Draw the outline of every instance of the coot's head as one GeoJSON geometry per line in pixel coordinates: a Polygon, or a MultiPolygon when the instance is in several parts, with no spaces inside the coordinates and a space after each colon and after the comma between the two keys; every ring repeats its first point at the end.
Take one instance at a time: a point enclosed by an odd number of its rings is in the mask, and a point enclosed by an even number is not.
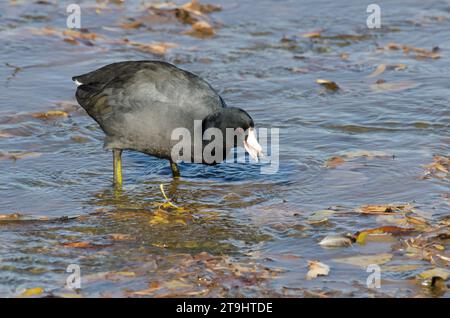
{"type": "Polygon", "coordinates": [[[226,144],[227,148],[241,146],[243,146],[250,155],[255,161],[258,161],[258,156],[262,155],[262,148],[258,142],[256,137],[253,119],[250,116],[247,112],[242,109],[233,107],[228,107],[220,109],[221,110],[206,117],[203,121],[203,131],[209,128],[217,128],[222,131],[224,142],[229,142],[226,137],[228,132],[227,129],[233,133],[237,138],[233,137],[232,144],[226,144]]]}

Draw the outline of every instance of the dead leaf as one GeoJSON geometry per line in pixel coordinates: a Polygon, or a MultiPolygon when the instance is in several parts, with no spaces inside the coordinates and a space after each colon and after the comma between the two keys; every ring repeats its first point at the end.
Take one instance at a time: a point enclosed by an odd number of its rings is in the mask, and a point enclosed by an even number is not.
{"type": "Polygon", "coordinates": [[[37,118],[44,119],[48,119],[58,117],[62,117],[66,118],[68,117],[68,113],[64,111],[58,110],[52,110],[42,113],[36,113],[32,114],[32,117],[37,118]]]}
{"type": "Polygon", "coordinates": [[[361,151],[356,151],[348,152],[342,155],[338,156],[334,156],[327,160],[324,165],[327,168],[334,168],[347,162],[348,159],[360,158],[362,157],[371,160],[375,158],[392,158],[392,156],[384,152],[378,151],[369,151],[359,150],[361,151]]]}
{"type": "Polygon", "coordinates": [[[142,21],[136,20],[137,21],[127,22],[120,24],[120,27],[124,29],[136,29],[140,28],[145,25],[144,24],[142,21]]]}
{"type": "Polygon", "coordinates": [[[16,213],[11,213],[13,214],[0,214],[0,220],[4,220],[19,219],[21,217],[20,214],[16,213]]]}
{"type": "Polygon", "coordinates": [[[450,157],[444,156],[434,156],[433,159],[433,163],[422,166],[425,168],[426,172],[425,177],[435,177],[441,179],[448,177],[450,172],[449,173],[450,167],[450,157]]]}
{"type": "Polygon", "coordinates": [[[361,244],[365,244],[366,239],[369,234],[382,234],[386,233],[394,235],[400,235],[409,234],[415,231],[415,229],[411,228],[403,228],[395,226],[382,226],[384,227],[379,227],[371,229],[364,230],[355,234],[356,240],[357,243],[361,244]]]}
{"type": "Polygon", "coordinates": [[[70,248],[94,248],[95,246],[88,242],[71,242],[67,243],[65,243],[59,244],[63,247],[70,248]]]}
{"type": "Polygon", "coordinates": [[[309,270],[306,276],[308,280],[316,278],[318,276],[326,276],[328,275],[330,270],[329,266],[318,261],[308,261],[309,270]]]}
{"type": "Polygon", "coordinates": [[[368,255],[361,255],[343,258],[333,259],[333,261],[340,263],[357,266],[362,267],[366,267],[372,264],[375,264],[380,265],[388,262],[392,259],[393,255],[388,253],[380,253],[382,254],[368,255]]]}
{"type": "Polygon", "coordinates": [[[127,241],[134,240],[134,236],[133,238],[132,236],[127,234],[113,233],[114,234],[110,234],[109,237],[111,240],[120,241],[127,241]]]}
{"type": "Polygon", "coordinates": [[[384,81],[382,81],[371,85],[371,89],[376,92],[389,91],[395,92],[414,88],[418,86],[418,84],[413,82],[400,82],[388,83],[384,81]]]}
{"type": "Polygon", "coordinates": [[[44,291],[44,289],[40,287],[35,287],[37,288],[33,288],[27,289],[20,295],[25,297],[36,296],[42,294],[44,291]]]}
{"type": "Polygon", "coordinates": [[[404,64],[396,64],[394,65],[393,66],[395,71],[398,71],[406,69],[408,67],[404,64]]]}
{"type": "Polygon", "coordinates": [[[354,241],[352,237],[344,235],[328,235],[319,242],[319,245],[326,248],[344,247],[351,246],[354,241]]]}
{"type": "Polygon", "coordinates": [[[74,45],[78,45],[80,44],[76,39],[69,37],[68,38],[64,38],[63,41],[70,44],[74,45]]]}
{"type": "Polygon", "coordinates": [[[152,282],[149,287],[148,289],[137,291],[131,293],[132,295],[141,296],[145,296],[153,294],[156,291],[162,288],[162,286],[157,282],[152,282]]]}
{"type": "Polygon", "coordinates": [[[199,22],[195,22],[192,26],[192,28],[190,31],[186,32],[187,34],[201,38],[205,38],[214,36],[215,32],[211,25],[207,22],[203,21],[197,21],[199,22]]]}
{"type": "Polygon", "coordinates": [[[128,278],[135,277],[136,277],[136,273],[135,272],[127,271],[119,271],[117,272],[111,272],[106,274],[105,277],[106,279],[110,280],[114,280],[118,278],[119,276],[126,277],[130,277],[128,278]]]}
{"type": "Polygon", "coordinates": [[[439,277],[443,279],[443,280],[447,280],[449,277],[450,273],[447,269],[441,268],[432,268],[434,269],[427,270],[419,274],[418,277],[421,279],[431,279],[434,277],[439,277]]]}
{"type": "Polygon", "coordinates": [[[335,40],[354,41],[359,41],[369,39],[371,36],[368,34],[336,34],[338,35],[333,35],[321,36],[321,38],[331,40],[335,40]]]}
{"type": "Polygon", "coordinates": [[[323,79],[318,79],[317,78],[316,83],[321,85],[330,90],[335,91],[339,89],[339,86],[334,82],[329,80],[323,79]]]}
{"type": "Polygon", "coordinates": [[[288,69],[290,70],[290,71],[294,73],[298,73],[305,74],[309,72],[310,71],[306,68],[293,67],[288,69]]]}
{"type": "Polygon", "coordinates": [[[349,58],[349,54],[347,53],[341,53],[340,56],[341,59],[344,60],[348,60],[349,58]]]}
{"type": "Polygon", "coordinates": [[[103,37],[98,35],[94,33],[77,31],[72,29],[67,29],[62,32],[63,35],[75,39],[91,40],[95,40],[103,37]]]}
{"type": "Polygon", "coordinates": [[[156,211],[149,222],[149,224],[154,225],[164,224],[168,224],[170,223],[168,213],[164,211],[160,210],[159,210],[157,211],[156,211]]]}
{"type": "Polygon", "coordinates": [[[140,51],[154,54],[159,55],[165,55],[169,49],[177,47],[177,44],[173,43],[166,42],[162,42],[146,44],[137,42],[129,41],[128,42],[129,44],[136,48],[140,51]]]}
{"type": "Polygon", "coordinates": [[[363,157],[368,159],[383,158],[392,158],[392,155],[389,154],[385,152],[379,151],[372,151],[361,150],[357,151],[354,151],[348,152],[343,156],[349,159],[358,158],[363,157]]]}
{"type": "Polygon", "coordinates": [[[316,31],[314,32],[304,33],[302,36],[306,38],[320,38],[321,36],[321,31],[316,31]]]}
{"type": "Polygon", "coordinates": [[[390,42],[389,44],[388,42],[387,48],[391,50],[399,50],[401,46],[402,45],[400,45],[396,43],[390,42]]]}
{"type": "Polygon", "coordinates": [[[336,213],[336,211],[332,210],[320,210],[313,213],[308,217],[308,221],[310,222],[314,222],[321,221],[328,218],[336,213]]]}
{"type": "Polygon", "coordinates": [[[192,0],[191,2],[183,5],[182,8],[189,11],[192,11],[198,14],[208,14],[213,12],[217,12],[222,10],[223,9],[219,6],[214,5],[210,4],[201,4],[196,0],[192,0]]]}
{"type": "Polygon", "coordinates": [[[90,141],[90,139],[86,137],[82,136],[71,136],[71,138],[70,139],[75,142],[80,143],[85,143],[89,141],[90,141]]]}
{"type": "Polygon", "coordinates": [[[329,224],[329,222],[328,218],[322,218],[324,219],[314,220],[309,220],[308,223],[309,224],[313,226],[321,226],[329,224]]]}
{"type": "Polygon", "coordinates": [[[83,298],[83,295],[74,293],[57,293],[53,295],[57,296],[55,297],[68,298],[83,298]]]}
{"type": "Polygon", "coordinates": [[[396,205],[389,204],[385,205],[366,205],[362,206],[355,211],[366,214],[391,214],[397,212],[408,212],[412,211],[412,207],[408,204],[404,205],[396,205]]]}
{"type": "Polygon", "coordinates": [[[369,78],[378,76],[383,73],[385,72],[386,68],[386,64],[380,64],[375,70],[374,72],[367,76],[369,78]]]}
{"type": "Polygon", "coordinates": [[[1,153],[0,151],[0,159],[6,159],[15,160],[27,158],[34,158],[39,157],[43,154],[42,153],[36,152],[5,152],[1,153]]]}
{"type": "Polygon", "coordinates": [[[50,27],[45,27],[41,29],[34,29],[34,28],[30,30],[31,33],[35,35],[39,35],[50,36],[48,35],[55,36],[60,35],[60,32],[50,27]]]}
{"type": "Polygon", "coordinates": [[[402,265],[385,265],[381,267],[382,272],[398,272],[411,271],[416,270],[421,267],[421,265],[413,264],[406,264],[402,265]]]}
{"type": "Polygon", "coordinates": [[[326,161],[325,166],[327,168],[336,168],[336,167],[345,163],[345,161],[342,157],[338,156],[334,156],[326,161]]]}
{"type": "Polygon", "coordinates": [[[9,133],[0,131],[0,138],[9,138],[15,136],[9,133]]]}
{"type": "Polygon", "coordinates": [[[417,59],[424,59],[428,58],[432,59],[436,59],[440,58],[440,56],[437,52],[439,51],[433,48],[432,50],[428,50],[423,48],[419,48],[407,45],[403,45],[391,42],[392,43],[388,43],[387,48],[391,50],[398,50],[402,49],[403,53],[406,54],[415,53],[414,57],[417,59]]]}

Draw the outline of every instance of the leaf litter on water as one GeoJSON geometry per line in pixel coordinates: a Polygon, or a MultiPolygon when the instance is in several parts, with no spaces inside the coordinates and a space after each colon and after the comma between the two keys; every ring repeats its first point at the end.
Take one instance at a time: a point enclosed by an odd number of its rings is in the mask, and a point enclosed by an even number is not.
{"type": "Polygon", "coordinates": [[[393,255],[389,253],[379,253],[381,254],[367,255],[360,255],[348,257],[340,258],[333,259],[333,261],[340,263],[356,266],[362,267],[366,267],[372,264],[375,264],[380,265],[388,262],[392,259],[393,255]]]}
{"type": "Polygon", "coordinates": [[[326,276],[328,275],[330,271],[330,267],[327,265],[318,261],[308,261],[309,270],[308,271],[306,277],[306,279],[310,280],[315,278],[319,276],[326,276]]]}

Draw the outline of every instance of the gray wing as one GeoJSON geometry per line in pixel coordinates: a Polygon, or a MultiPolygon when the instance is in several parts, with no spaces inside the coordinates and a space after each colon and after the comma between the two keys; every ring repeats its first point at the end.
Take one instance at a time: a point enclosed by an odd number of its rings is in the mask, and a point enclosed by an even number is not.
{"type": "Polygon", "coordinates": [[[197,76],[165,62],[145,61],[125,62],[112,64],[87,74],[72,78],[81,84],[77,90],[76,97],[80,105],[96,120],[107,135],[111,143],[121,144],[122,148],[130,148],[143,151],[156,145],[161,145],[169,142],[171,130],[178,127],[185,127],[191,130],[194,119],[201,120],[209,114],[226,105],[214,89],[206,82],[197,76]]]}

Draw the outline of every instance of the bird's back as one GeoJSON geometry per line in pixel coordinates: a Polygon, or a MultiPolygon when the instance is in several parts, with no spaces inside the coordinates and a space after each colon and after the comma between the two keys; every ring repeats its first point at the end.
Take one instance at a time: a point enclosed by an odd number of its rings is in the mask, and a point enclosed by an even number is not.
{"type": "Polygon", "coordinates": [[[170,138],[173,129],[181,127],[187,128],[193,133],[193,120],[202,120],[208,115],[225,106],[224,102],[214,89],[205,81],[192,73],[182,70],[168,63],[159,61],[128,61],[111,64],[86,74],[73,77],[74,81],[79,85],[76,94],[77,101],[99,124],[106,134],[106,146],[112,148],[133,149],[145,152],[161,157],[167,157],[171,143],[170,138]]]}

